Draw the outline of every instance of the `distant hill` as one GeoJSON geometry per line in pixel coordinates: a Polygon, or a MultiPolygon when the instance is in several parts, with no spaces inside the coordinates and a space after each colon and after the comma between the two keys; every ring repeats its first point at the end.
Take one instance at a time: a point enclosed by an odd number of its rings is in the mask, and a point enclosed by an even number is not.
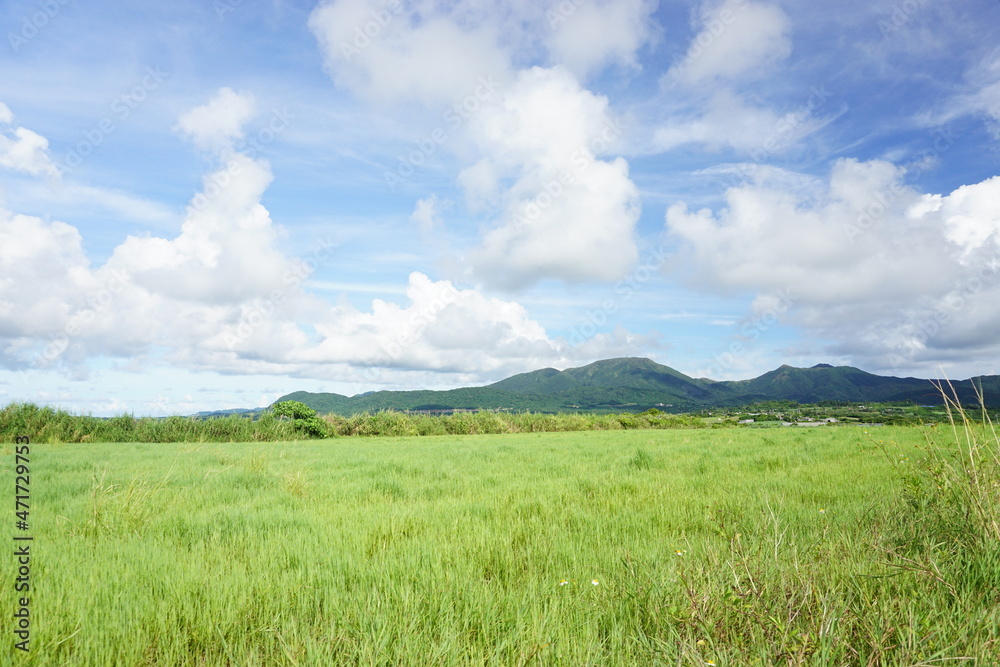
{"type": "MultiPolygon", "coordinates": [[[[917,404],[939,404],[943,401],[935,384],[925,379],[888,377],[871,374],[856,368],[819,365],[804,369],[784,365],[777,369],[750,380],[717,383],[717,389],[728,394],[735,402],[742,403],[764,400],[793,400],[803,403],[815,403],[823,401],[845,401],[878,402],[911,401],[917,404]]],[[[966,381],[954,384],[964,402],[975,402],[975,394],[970,383],[966,381]]],[[[1000,378],[993,376],[982,379],[988,395],[996,396],[1000,378]]],[[[728,400],[723,405],[732,405],[728,400]]]]}
{"type": "MultiPolygon", "coordinates": [[[[488,409],[528,410],[538,412],[603,412],[640,411],[653,407],[672,412],[683,412],[712,407],[745,405],[761,401],[788,400],[806,404],[825,401],[874,402],[911,401],[919,405],[941,404],[941,395],[931,380],[878,376],[852,367],[821,364],[808,368],[797,368],[785,365],[751,380],[721,381],[693,378],[646,358],[615,358],[561,371],[550,368],[519,374],[489,385],[441,391],[374,391],[352,397],[331,393],[294,392],[278,399],[299,401],[321,412],[345,415],[384,409],[407,410],[488,409]]],[[[1000,404],[1000,375],[979,378],[990,404],[1000,404]]],[[[976,403],[975,392],[970,380],[952,383],[964,403],[976,403]]]]}
{"type": "Polygon", "coordinates": [[[198,418],[206,418],[221,417],[233,415],[244,415],[256,413],[262,411],[262,408],[256,408],[252,409],[231,409],[212,411],[204,411],[196,413],[190,416],[198,418]]]}

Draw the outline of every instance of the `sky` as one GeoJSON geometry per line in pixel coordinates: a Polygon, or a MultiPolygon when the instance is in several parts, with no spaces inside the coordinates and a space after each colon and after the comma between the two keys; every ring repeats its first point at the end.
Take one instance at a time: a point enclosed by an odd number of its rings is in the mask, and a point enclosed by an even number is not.
{"type": "Polygon", "coordinates": [[[578,0],[211,0],[141,1],[8,0],[0,6],[0,401],[28,401],[94,415],[163,415],[264,406],[290,391],[359,392],[482,385],[541,367],[569,368],[612,357],[644,356],[697,378],[749,379],[782,365],[846,364],[884,375],[961,379],[1000,371],[1000,3],[981,0],[883,2],[578,0]]]}

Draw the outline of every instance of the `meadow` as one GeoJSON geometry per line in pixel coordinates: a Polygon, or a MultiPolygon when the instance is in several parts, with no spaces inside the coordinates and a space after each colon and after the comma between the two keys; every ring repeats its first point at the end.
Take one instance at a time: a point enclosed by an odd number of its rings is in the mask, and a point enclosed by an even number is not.
{"type": "MultiPolygon", "coordinates": [[[[263,443],[31,444],[32,638],[28,654],[13,649],[11,614],[16,564],[11,556],[0,559],[3,649],[10,665],[925,665],[961,660],[978,665],[1000,664],[1000,565],[996,436],[974,425],[970,436],[943,426],[809,429],[676,429],[332,439],[263,443]]],[[[3,461],[14,461],[14,444],[3,444],[3,461]]]]}

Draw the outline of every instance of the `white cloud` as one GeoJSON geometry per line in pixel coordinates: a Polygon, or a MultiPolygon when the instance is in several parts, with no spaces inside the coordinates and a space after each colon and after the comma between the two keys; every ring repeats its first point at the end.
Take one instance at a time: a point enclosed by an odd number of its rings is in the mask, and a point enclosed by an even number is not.
{"type": "Polygon", "coordinates": [[[584,354],[618,351],[621,336],[599,335],[580,349],[574,351],[560,341],[552,339],[519,303],[489,297],[474,289],[458,289],[450,281],[435,281],[420,272],[410,274],[403,304],[374,299],[368,311],[345,305],[301,310],[298,320],[310,322],[316,333],[316,339],[306,337],[287,320],[276,318],[257,328],[252,336],[240,336],[234,323],[222,327],[203,345],[180,350],[177,359],[182,363],[231,372],[281,374],[307,378],[353,381],[371,387],[415,382],[420,386],[440,385],[442,378],[465,384],[489,377],[498,379],[514,373],[585,358],[584,354]],[[234,347],[228,344],[238,336],[240,343],[234,347]]]}
{"type": "Polygon", "coordinates": [[[24,188],[38,198],[44,197],[60,203],[64,209],[100,215],[112,214],[117,218],[139,223],[148,223],[156,225],[175,225],[179,218],[176,208],[114,189],[95,187],[65,180],[60,180],[57,188],[46,187],[35,192],[35,188],[29,187],[24,188]]]}
{"type": "Polygon", "coordinates": [[[370,101],[388,102],[417,100],[430,105],[451,104],[469,94],[480,77],[509,79],[517,63],[537,61],[546,50],[552,63],[565,66],[582,79],[613,63],[637,69],[636,52],[651,35],[651,15],[656,5],[649,0],[595,0],[554,3],[548,6],[524,1],[497,3],[477,0],[402,2],[375,0],[328,0],[313,10],[309,23],[323,50],[327,67],[336,82],[370,101]]]}
{"type": "Polygon", "coordinates": [[[459,178],[476,198],[498,200],[503,211],[497,226],[486,234],[483,243],[470,257],[478,276],[488,284],[515,289],[548,277],[566,281],[613,280],[621,276],[638,257],[633,232],[639,213],[638,190],[628,177],[628,164],[620,158],[607,162],[597,157],[609,150],[622,131],[608,110],[607,99],[583,90],[567,70],[534,68],[523,72],[499,103],[485,107],[471,123],[470,132],[484,155],[482,160],[459,178]],[[514,182],[506,191],[497,192],[500,182],[514,182]]]}
{"type": "Polygon", "coordinates": [[[423,233],[429,233],[441,225],[440,216],[442,208],[447,204],[440,201],[436,195],[431,196],[417,201],[415,209],[410,218],[413,222],[417,224],[423,233]]]}
{"type": "Polygon", "coordinates": [[[7,126],[11,129],[0,129],[0,166],[13,170],[25,172],[34,175],[59,176],[59,171],[48,153],[49,144],[47,139],[31,130],[23,127],[13,127],[14,115],[6,104],[0,103],[0,124],[7,126]]]}
{"type": "Polygon", "coordinates": [[[666,211],[667,232],[684,244],[671,267],[689,285],[720,292],[753,291],[762,294],[778,291],[791,296],[792,320],[821,340],[840,340],[831,350],[881,368],[958,353],[977,354],[996,345],[994,332],[1000,329],[1000,313],[994,305],[1000,292],[1000,177],[958,189],[947,195],[923,194],[903,182],[904,170],[881,161],[863,162],[847,159],[836,162],[828,183],[811,191],[793,190],[760,177],[726,192],[726,208],[716,213],[709,210],[689,211],[684,204],[675,204],[666,211]]]}
{"type": "Polygon", "coordinates": [[[138,283],[156,293],[180,299],[213,303],[228,303],[263,297],[281,283],[281,276],[290,269],[289,259],[273,248],[280,231],[273,226],[268,211],[258,202],[272,179],[267,163],[253,160],[243,155],[235,155],[225,167],[207,177],[202,195],[194,199],[178,236],[171,240],[153,237],[130,236],[115,250],[109,265],[129,271],[138,283]]]}
{"type": "Polygon", "coordinates": [[[199,149],[214,153],[232,148],[236,142],[244,137],[244,126],[255,114],[255,102],[252,95],[245,93],[238,93],[227,87],[222,87],[208,103],[193,109],[181,116],[175,129],[195,144],[199,149]]]}
{"type": "Polygon", "coordinates": [[[486,372],[512,364],[524,364],[527,358],[552,358],[556,347],[538,323],[530,319],[523,307],[516,303],[487,297],[478,291],[457,289],[449,281],[434,281],[416,271],[410,275],[405,306],[374,300],[369,313],[346,308],[337,309],[315,327],[326,339],[315,348],[297,353],[296,360],[311,363],[347,362],[363,366],[402,369],[464,370],[474,372],[486,372]]]}
{"type": "Polygon", "coordinates": [[[711,97],[695,117],[672,119],[656,129],[652,140],[657,149],[665,151],[686,144],[702,144],[714,148],[729,146],[745,151],[762,148],[771,136],[784,145],[793,136],[781,137],[781,116],[770,109],[751,105],[729,90],[720,90],[711,97]]]}
{"type": "MultiPolygon", "coordinates": [[[[231,153],[225,165],[204,178],[202,192],[191,200],[179,236],[171,240],[153,237],[130,236],[115,249],[109,265],[132,274],[136,283],[152,293],[184,301],[223,304],[240,304],[252,299],[264,298],[282,284],[282,278],[292,267],[291,259],[276,250],[275,241],[282,232],[272,224],[269,213],[259,202],[273,179],[268,162],[239,153],[231,153]]],[[[228,151],[231,142],[243,136],[243,126],[252,116],[252,95],[238,95],[228,88],[221,88],[207,105],[198,107],[182,116],[177,126],[202,149],[228,151]]]]}
{"type": "Polygon", "coordinates": [[[833,113],[820,113],[833,96],[824,84],[803,90],[802,100],[791,106],[787,100],[778,107],[764,100],[761,93],[766,87],[749,85],[777,75],[775,65],[787,59],[791,51],[791,21],[779,6],[744,0],[727,0],[723,2],[704,2],[699,13],[700,32],[694,37],[685,57],[671,67],[661,80],[665,90],[672,94],[663,106],[666,120],[653,130],[652,147],[658,151],[667,151],[683,145],[698,144],[712,149],[731,148],[750,154],[755,162],[768,162],[773,156],[790,148],[846,111],[844,107],[833,113]]]}
{"type": "MultiPolygon", "coordinates": [[[[311,15],[310,26],[321,43],[333,80],[371,101],[421,101],[433,108],[471,99],[476,111],[462,114],[457,128],[449,123],[449,148],[468,162],[457,178],[472,213],[499,211],[499,218],[470,255],[474,276],[489,285],[516,289],[547,278],[573,282],[618,279],[638,257],[632,233],[639,215],[639,196],[624,160],[603,161],[621,132],[608,108],[608,100],[583,89],[574,74],[592,73],[609,63],[633,64],[636,49],[648,38],[648,16],[653,7],[646,1],[571,3],[548,10],[528,3],[502,4],[469,0],[455,3],[432,1],[387,6],[364,0],[340,0],[323,4],[311,15]],[[544,42],[552,57],[569,65],[514,71],[512,64],[544,42]]],[[[426,202],[418,207],[417,216],[426,226],[432,218],[426,202]]]]}
{"type": "Polygon", "coordinates": [[[965,116],[979,117],[985,121],[996,139],[1000,139],[1000,47],[976,63],[969,66],[964,74],[962,83],[949,89],[949,95],[943,95],[940,103],[930,110],[922,110],[915,114],[910,122],[919,127],[936,128],[944,132],[943,137],[949,141],[949,147],[955,140],[948,125],[965,116]],[[953,93],[954,88],[960,91],[953,93]]]}
{"type": "Polygon", "coordinates": [[[964,250],[963,255],[968,255],[987,245],[991,238],[1000,244],[1000,204],[997,197],[1000,192],[1000,175],[977,184],[962,186],[955,190],[947,197],[936,197],[932,199],[933,209],[929,208],[928,213],[937,212],[945,222],[947,239],[964,250]]]}
{"type": "Polygon", "coordinates": [[[482,77],[501,77],[509,70],[509,56],[499,45],[498,29],[477,12],[467,11],[469,6],[432,2],[422,3],[417,7],[378,0],[336,0],[320,4],[311,15],[308,24],[320,43],[328,69],[335,82],[372,101],[391,102],[416,100],[430,105],[451,104],[473,91],[482,77]]]}
{"type": "MultiPolygon", "coordinates": [[[[9,344],[5,357],[14,365],[73,367],[90,356],[104,353],[140,355],[159,345],[177,350],[200,347],[228,323],[243,324],[248,312],[271,302],[269,318],[279,311],[293,312],[308,300],[299,287],[308,273],[300,269],[301,262],[278,251],[274,244],[281,233],[259,201],[272,179],[268,163],[232,152],[225,166],[205,177],[203,190],[191,201],[179,235],[172,239],[131,235],[115,248],[105,265],[92,269],[82,249],[82,239],[75,228],[62,222],[45,223],[35,218],[7,215],[0,226],[3,249],[3,275],[18,275],[18,291],[0,292],[0,328],[6,331],[9,344]],[[26,337],[48,335],[59,344],[41,347],[26,337]]],[[[223,89],[208,105],[184,116],[184,130],[202,147],[226,151],[226,143],[241,135],[246,113],[240,102],[223,89]]],[[[284,321],[286,340],[296,340],[284,321]]]]}
{"type": "Polygon", "coordinates": [[[80,305],[86,292],[95,288],[99,283],[92,274],[82,248],[82,239],[76,229],[62,222],[46,222],[36,217],[12,214],[0,208],[0,335],[9,338],[27,337],[44,334],[64,326],[71,311],[80,305]]]}
{"type": "Polygon", "coordinates": [[[704,2],[701,8],[698,23],[701,29],[693,39],[685,57],[669,71],[668,77],[689,85],[751,77],[765,66],[788,57],[791,53],[790,20],[781,8],[776,5],[746,0],[726,0],[722,2],[704,2]]]}
{"type": "Polygon", "coordinates": [[[637,69],[636,52],[650,37],[650,15],[655,6],[646,0],[590,0],[582,3],[563,2],[547,10],[548,23],[552,30],[546,41],[552,63],[566,67],[582,80],[599,71],[610,62],[637,69]]]}
{"type": "Polygon", "coordinates": [[[1000,49],[996,49],[991,56],[983,61],[980,66],[974,69],[970,76],[973,86],[978,90],[971,96],[970,105],[973,110],[986,114],[990,119],[994,136],[1000,139],[1000,49]]]}
{"type": "MultiPolygon", "coordinates": [[[[272,179],[268,162],[230,151],[226,164],[205,177],[202,191],[191,200],[179,233],[172,238],[133,234],[120,243],[103,265],[92,267],[79,232],[72,225],[0,212],[0,326],[1,362],[11,369],[58,370],[77,378],[85,377],[91,359],[100,355],[129,359],[129,369],[142,370],[157,356],[176,368],[243,374],[259,373],[383,383],[407,373],[440,373],[468,378],[519,372],[565,359],[562,342],[552,339],[522,306],[416,273],[410,275],[403,305],[374,299],[368,312],[343,304],[332,306],[307,292],[307,280],[318,265],[334,260],[330,241],[318,244],[308,257],[293,258],[276,249],[281,232],[260,202],[272,179]]],[[[185,116],[184,130],[200,147],[227,151],[226,143],[241,135],[246,115],[221,99],[243,105],[223,91],[212,102],[185,116]]],[[[442,204],[435,196],[419,201],[413,219],[420,224],[434,226],[442,204]]],[[[597,178],[601,168],[621,168],[597,162],[592,167],[597,178]]],[[[586,349],[600,349],[604,338],[597,337],[586,349]]],[[[531,143],[524,131],[520,141],[531,143]]]]}

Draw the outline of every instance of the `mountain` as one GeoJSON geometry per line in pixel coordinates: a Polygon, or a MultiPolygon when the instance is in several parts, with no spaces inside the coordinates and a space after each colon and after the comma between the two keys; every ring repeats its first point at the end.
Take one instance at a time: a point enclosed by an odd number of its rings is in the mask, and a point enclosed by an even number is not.
{"type": "Polygon", "coordinates": [[[247,415],[263,411],[263,408],[255,408],[251,409],[231,409],[212,411],[202,411],[189,416],[201,419],[207,418],[222,417],[233,415],[247,415]]]}
{"type": "MultiPolygon", "coordinates": [[[[919,405],[942,404],[942,396],[934,382],[924,379],[874,375],[850,366],[834,367],[824,363],[810,368],[797,368],[786,365],[750,380],[717,383],[716,389],[727,394],[735,403],[726,402],[719,405],[745,404],[763,400],[794,400],[800,403],[817,403],[823,401],[880,402],[911,401],[919,405]]],[[[952,383],[963,403],[978,403],[975,391],[970,380],[952,383]]],[[[1000,398],[1000,376],[987,376],[982,379],[982,385],[987,397],[1000,398]]]]}
{"type": "MultiPolygon", "coordinates": [[[[797,368],[786,365],[750,380],[720,381],[693,378],[646,358],[618,358],[599,361],[580,367],[561,371],[549,368],[518,374],[489,385],[441,391],[375,391],[352,397],[329,393],[294,392],[277,400],[297,400],[321,412],[345,415],[384,409],[409,410],[488,409],[528,410],[542,412],[595,411],[636,411],[656,407],[674,412],[692,411],[709,407],[745,405],[761,401],[790,400],[802,403],[815,403],[823,401],[876,402],[911,401],[917,404],[940,404],[943,400],[934,382],[925,379],[878,376],[852,367],[821,364],[808,368],[797,368]]],[[[976,380],[981,383],[989,402],[1000,403],[1000,376],[987,376],[976,380]]],[[[977,403],[975,390],[970,380],[952,383],[963,403],[977,403]]]]}
{"type": "Polygon", "coordinates": [[[639,403],[650,405],[666,402],[692,404],[711,399],[712,393],[705,380],[695,380],[673,369],[644,358],[619,358],[595,362],[586,366],[559,371],[548,369],[517,375],[493,384],[488,387],[520,394],[537,394],[560,400],[563,405],[587,405],[594,406],[639,403]]]}

